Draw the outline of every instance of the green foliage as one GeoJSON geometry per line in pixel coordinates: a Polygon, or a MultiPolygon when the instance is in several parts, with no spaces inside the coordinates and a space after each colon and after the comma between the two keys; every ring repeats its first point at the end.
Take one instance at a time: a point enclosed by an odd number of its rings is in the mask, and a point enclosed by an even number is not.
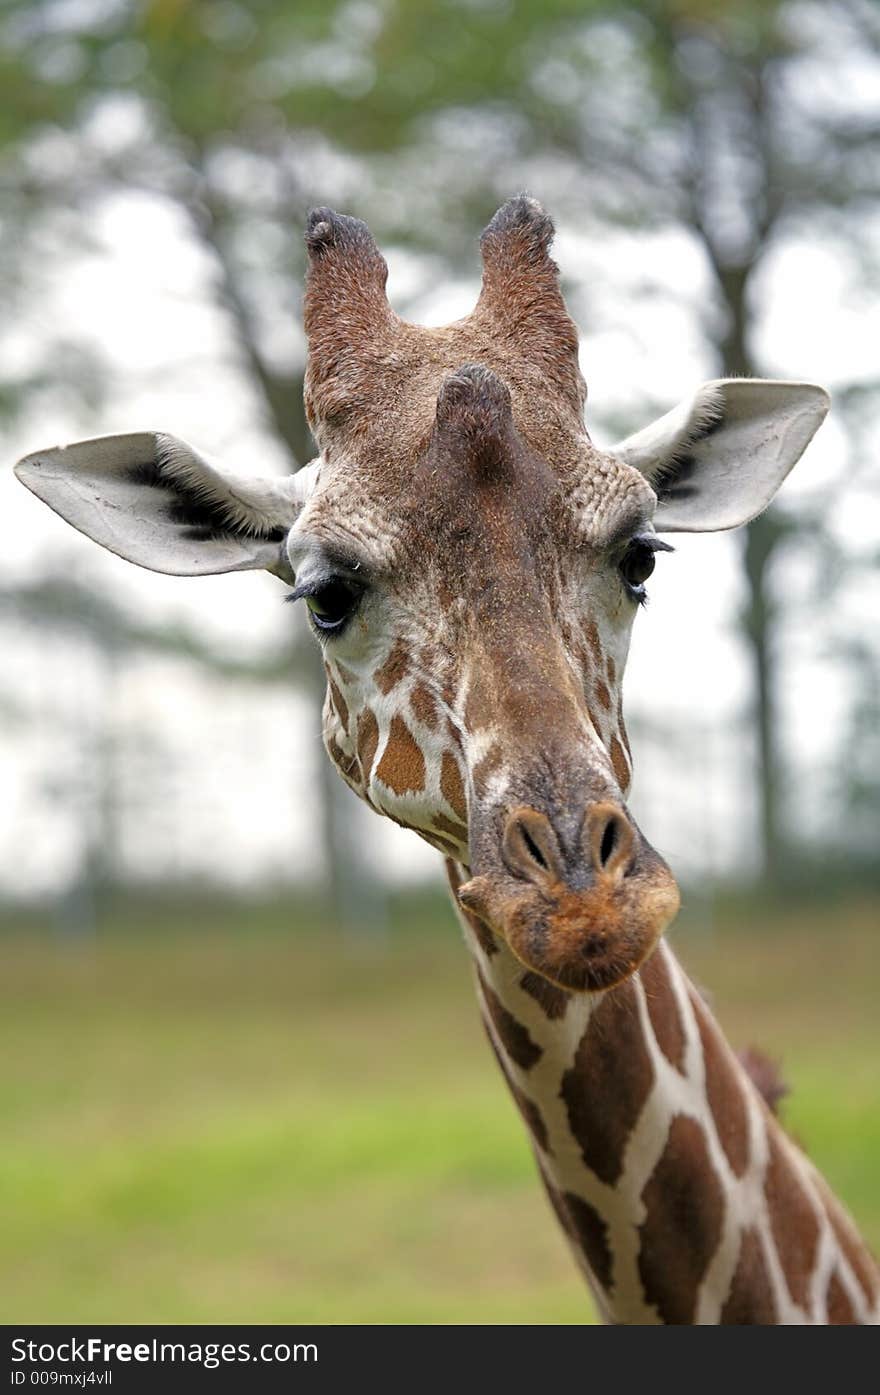
{"type": "MultiPolygon", "coordinates": [[[[7,1321],[581,1322],[590,1320],[590,1304],[540,1189],[526,1137],[481,1034],[466,956],[449,916],[443,938],[401,924],[384,949],[343,941],[286,906],[253,913],[248,926],[241,909],[197,907],[148,923],[142,904],[138,925],[107,921],[90,951],[37,932],[3,934],[0,992],[0,1055],[16,1067],[0,1081],[0,1304],[7,1321]]],[[[779,1058],[793,1090],[783,1116],[855,1214],[870,1243],[880,1243],[875,1063],[878,1054],[876,904],[769,918],[755,910],[750,929],[680,930],[676,946],[695,978],[711,988],[716,1010],[735,1044],[757,1044],[779,1058]]]]}
{"type": "Polygon", "coordinates": [[[158,938],[140,934],[103,943],[94,962],[85,964],[34,938],[4,945],[3,1049],[23,1067],[0,1087],[0,1112],[9,1145],[0,1164],[2,1274],[17,1277],[0,1299],[9,1319],[64,1314],[71,1320],[585,1321],[591,1311],[534,1176],[527,1143],[482,1041],[463,953],[451,925],[448,942],[376,957],[307,935],[189,936],[178,923],[158,938]]]}

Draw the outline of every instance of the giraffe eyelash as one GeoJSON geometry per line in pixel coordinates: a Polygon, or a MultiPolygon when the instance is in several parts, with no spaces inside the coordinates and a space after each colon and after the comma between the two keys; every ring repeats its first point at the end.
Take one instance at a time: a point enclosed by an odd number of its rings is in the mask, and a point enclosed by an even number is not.
{"type": "Polygon", "coordinates": [[[630,538],[617,563],[617,569],[628,596],[640,606],[644,606],[648,599],[645,583],[654,571],[654,554],[659,551],[673,551],[672,546],[658,538],[655,534],[638,534],[630,538]]]}
{"type": "Polygon", "coordinates": [[[630,537],[627,542],[627,548],[635,543],[649,548],[654,552],[665,552],[670,553],[676,550],[674,546],[653,533],[646,533],[644,534],[637,534],[630,537]]]}
{"type": "Polygon", "coordinates": [[[287,594],[284,599],[287,603],[305,599],[310,613],[309,618],[312,626],[319,636],[327,637],[341,634],[359,606],[365,588],[339,576],[326,576],[303,584],[287,594]]]}

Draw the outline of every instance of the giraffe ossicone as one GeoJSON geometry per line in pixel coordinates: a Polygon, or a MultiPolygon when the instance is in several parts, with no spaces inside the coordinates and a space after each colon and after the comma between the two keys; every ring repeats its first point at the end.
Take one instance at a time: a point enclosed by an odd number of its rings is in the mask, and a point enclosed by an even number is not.
{"type": "Polygon", "coordinates": [[[385,262],[364,223],[320,208],[309,218],[305,322],[309,350],[304,400],[321,457],[288,480],[227,476],[184,444],[157,432],[110,438],[34,453],[17,467],[22,481],[75,527],[139,566],[185,575],[263,567],[292,584],[291,597],[306,603],[327,671],[325,747],[346,783],[376,811],[417,832],[443,854],[477,976],[486,1029],[530,1136],[549,1196],[605,1315],[618,1322],[864,1322],[877,1317],[878,1273],[848,1218],[770,1114],[660,937],[679,907],[676,881],[626,809],[631,762],[620,693],[632,625],[666,532],[732,528],[765,508],[826,414],[828,396],[813,384],[726,380],[706,384],[666,417],[610,450],[597,449],[586,431],[577,338],[549,252],[553,224],[538,203],[521,195],[501,207],[482,236],[482,291],[471,315],[441,329],[408,324],[387,303],[385,262]]]}

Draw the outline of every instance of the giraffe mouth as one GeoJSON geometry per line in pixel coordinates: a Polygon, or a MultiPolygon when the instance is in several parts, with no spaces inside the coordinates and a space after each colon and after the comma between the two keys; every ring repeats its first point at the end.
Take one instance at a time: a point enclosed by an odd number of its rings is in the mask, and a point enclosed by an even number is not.
{"type": "Polygon", "coordinates": [[[514,954],[527,967],[570,992],[600,992],[614,987],[636,971],[652,951],[679,909],[680,895],[674,879],[667,868],[635,902],[628,896],[622,897],[612,889],[598,887],[592,893],[572,892],[560,886],[555,896],[548,898],[526,892],[503,895],[496,886],[487,891],[484,878],[474,878],[459,889],[459,902],[505,940],[514,954]]]}
{"type": "Polygon", "coordinates": [[[616,986],[636,971],[653,950],[680,907],[680,892],[671,871],[619,806],[603,803],[588,809],[582,842],[587,856],[576,860],[564,857],[547,818],[531,809],[516,809],[508,819],[500,860],[494,857],[457,891],[460,904],[506,942],[524,966],[571,992],[600,992],[616,986]]]}

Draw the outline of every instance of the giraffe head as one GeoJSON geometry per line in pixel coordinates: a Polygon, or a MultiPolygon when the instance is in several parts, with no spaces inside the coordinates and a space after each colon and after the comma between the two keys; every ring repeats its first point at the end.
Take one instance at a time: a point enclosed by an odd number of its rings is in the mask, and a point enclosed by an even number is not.
{"type": "Polygon", "coordinates": [[[377,811],[414,830],[470,871],[458,893],[463,906],[536,972],[569,989],[600,991],[621,981],[645,959],[679,906],[675,879],[626,810],[632,770],[619,693],[633,623],[665,531],[734,528],[763,510],[823,418],[828,398],[812,385],[724,380],[706,385],[667,417],[608,452],[595,447],[582,424],[586,389],[578,364],[577,341],[548,251],[553,225],[537,202],[521,196],[502,206],[482,235],[483,289],[471,316],[440,329],[403,322],[387,304],[385,263],[364,223],[320,208],[309,217],[305,323],[309,346],[305,404],[321,457],[298,475],[270,482],[223,474],[178,440],[149,432],[32,454],[17,468],[24,482],[76,527],[132,562],[183,575],[265,566],[292,584],[291,598],[306,602],[328,674],[323,730],[327,751],[348,784],[377,811]]]}

